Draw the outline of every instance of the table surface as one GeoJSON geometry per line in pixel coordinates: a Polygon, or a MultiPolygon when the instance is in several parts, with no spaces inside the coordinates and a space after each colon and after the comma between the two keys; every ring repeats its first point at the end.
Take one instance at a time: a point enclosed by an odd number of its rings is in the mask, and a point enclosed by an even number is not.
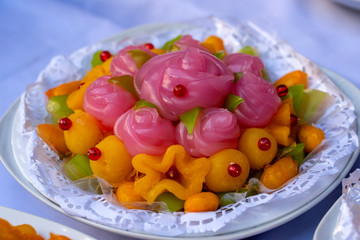
{"type": "MultiPolygon", "coordinates": [[[[341,75],[360,88],[360,64],[358,59],[360,55],[360,11],[326,0],[311,1],[307,0],[276,0],[272,1],[260,0],[256,1],[246,0],[239,1],[233,0],[222,1],[212,0],[185,0],[181,1],[161,0],[148,1],[144,0],[119,1],[113,0],[106,1],[96,0],[64,0],[60,1],[50,0],[1,0],[0,5],[0,50],[2,54],[0,60],[0,88],[2,92],[0,96],[0,116],[4,115],[7,110],[20,94],[25,91],[27,85],[35,81],[39,73],[55,55],[68,55],[82,47],[105,39],[123,30],[143,24],[157,22],[177,22],[212,15],[220,17],[233,17],[243,21],[251,20],[269,24],[276,30],[279,37],[291,44],[296,50],[316,63],[341,75]]],[[[0,205],[19,210],[52,220],[84,232],[98,239],[114,240],[130,238],[103,231],[79,222],[56,211],[40,201],[22,187],[7,171],[0,163],[0,192],[0,205]]],[[[249,238],[250,239],[286,239],[290,240],[311,239],[321,219],[341,194],[341,183],[332,193],[315,206],[300,216],[281,226],[249,238]]],[[[350,172],[360,167],[359,157],[350,172]]]]}

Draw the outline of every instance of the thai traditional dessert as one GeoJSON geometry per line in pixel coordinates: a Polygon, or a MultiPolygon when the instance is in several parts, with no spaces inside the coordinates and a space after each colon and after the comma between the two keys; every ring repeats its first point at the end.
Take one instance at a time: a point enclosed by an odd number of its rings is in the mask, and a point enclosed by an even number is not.
{"type": "Polygon", "coordinates": [[[148,209],[155,202],[164,202],[169,211],[201,212],[215,210],[224,205],[223,196],[229,193],[246,192],[249,196],[257,192],[249,184],[249,178],[258,178],[263,186],[269,189],[278,189],[297,174],[305,156],[316,148],[325,137],[324,132],[312,124],[326,111],[320,105],[330,99],[327,93],[307,88],[307,74],[299,70],[291,72],[271,83],[263,63],[254,46],[244,48],[235,53],[226,51],[222,38],[211,36],[201,42],[188,34],[170,40],[157,48],[151,43],[127,46],[118,52],[111,53],[105,49],[95,53],[92,62],[92,68],[83,79],[60,85],[45,92],[48,99],[47,110],[53,122],[38,125],[37,134],[61,156],[66,175],[73,180],[89,177],[99,177],[111,184],[115,197],[122,206],[129,208],[148,209]]]}

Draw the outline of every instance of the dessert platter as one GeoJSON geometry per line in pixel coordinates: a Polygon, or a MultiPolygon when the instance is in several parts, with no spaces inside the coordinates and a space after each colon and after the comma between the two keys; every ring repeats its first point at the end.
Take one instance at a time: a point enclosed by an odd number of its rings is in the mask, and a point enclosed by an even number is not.
{"type": "Polygon", "coordinates": [[[79,50],[69,56],[56,56],[1,120],[1,159],[11,174],[29,191],[48,205],[80,221],[105,230],[133,237],[153,239],[164,239],[171,237],[191,239],[202,237],[218,239],[227,239],[248,237],[283,224],[309,209],[328,195],[348,172],[358,156],[359,134],[358,124],[359,102],[358,90],[349,82],[331,71],[320,68],[291,48],[288,44],[269,34],[253,23],[226,22],[216,18],[210,17],[182,24],[152,24],[131,29],[104,41],[79,50]]]}

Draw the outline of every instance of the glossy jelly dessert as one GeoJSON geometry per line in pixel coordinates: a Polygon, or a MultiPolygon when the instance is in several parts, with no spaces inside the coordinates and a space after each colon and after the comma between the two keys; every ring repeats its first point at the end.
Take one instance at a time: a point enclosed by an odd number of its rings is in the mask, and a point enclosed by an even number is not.
{"type": "Polygon", "coordinates": [[[148,43],[127,46],[113,54],[104,49],[95,53],[91,63],[93,67],[83,78],[46,91],[48,99],[47,109],[53,123],[40,124],[37,129],[38,134],[62,157],[67,175],[71,180],[93,177],[102,178],[112,186],[114,197],[121,206],[133,209],[154,210],[155,203],[162,202],[168,211],[179,211],[192,212],[213,211],[224,205],[223,195],[236,193],[246,193],[244,197],[257,193],[248,181],[255,177],[267,189],[278,189],[297,174],[305,156],[316,148],[325,138],[324,132],[313,125],[331,103],[331,96],[318,90],[307,89],[307,74],[299,70],[288,73],[273,83],[269,80],[265,67],[255,47],[245,47],[231,54],[227,51],[221,38],[212,35],[200,42],[188,34],[170,40],[161,47],[148,43]]]}

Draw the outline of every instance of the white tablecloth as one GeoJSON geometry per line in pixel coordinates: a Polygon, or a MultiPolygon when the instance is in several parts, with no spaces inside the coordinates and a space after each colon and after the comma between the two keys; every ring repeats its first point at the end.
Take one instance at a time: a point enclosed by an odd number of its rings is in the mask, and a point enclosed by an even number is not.
{"type": "MultiPolygon", "coordinates": [[[[276,0],[272,1],[260,0],[256,1],[248,0],[197,0],[193,1],[155,0],[151,1],[139,0],[118,1],[114,0],[105,1],[97,0],[32,0],[1,0],[0,6],[0,108],[1,117],[21,93],[25,91],[27,85],[35,81],[39,72],[47,65],[52,57],[59,54],[68,55],[80,48],[107,38],[121,31],[138,25],[155,22],[177,22],[212,15],[220,17],[233,17],[245,21],[249,20],[264,23],[274,28],[280,37],[291,44],[295,49],[316,63],[341,75],[360,88],[360,11],[344,7],[329,0],[308,1],[304,0],[276,0]]],[[[23,188],[0,163],[0,205],[31,213],[52,220],[82,231],[99,239],[111,240],[128,238],[91,227],[74,220],[52,209],[37,199],[23,188]]],[[[320,220],[330,207],[341,194],[341,189],[339,186],[325,199],[304,214],[281,226],[250,238],[251,239],[287,239],[292,240],[311,239],[320,220]]],[[[359,158],[354,167],[359,167],[359,158]]]]}

